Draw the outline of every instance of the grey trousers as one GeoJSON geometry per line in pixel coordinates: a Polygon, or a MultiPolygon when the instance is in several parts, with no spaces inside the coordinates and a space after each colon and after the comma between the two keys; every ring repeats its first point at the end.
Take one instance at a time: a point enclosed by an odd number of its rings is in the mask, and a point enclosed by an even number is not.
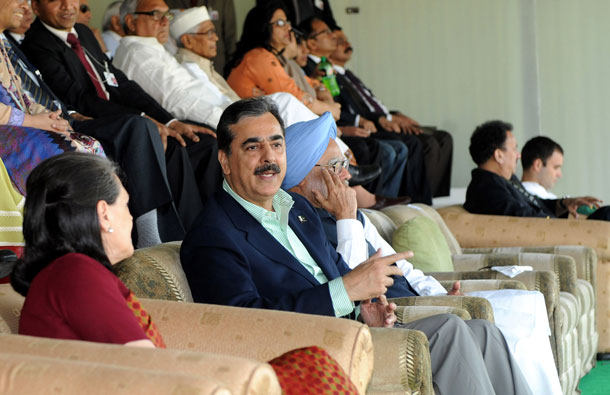
{"type": "Polygon", "coordinates": [[[509,351],[504,337],[496,326],[485,320],[471,320],[465,321],[452,314],[441,314],[405,324],[397,324],[395,327],[419,330],[427,334],[430,348],[433,386],[436,394],[469,395],[503,394],[510,395],[519,395],[532,394],[525,379],[516,362],[509,351]]]}

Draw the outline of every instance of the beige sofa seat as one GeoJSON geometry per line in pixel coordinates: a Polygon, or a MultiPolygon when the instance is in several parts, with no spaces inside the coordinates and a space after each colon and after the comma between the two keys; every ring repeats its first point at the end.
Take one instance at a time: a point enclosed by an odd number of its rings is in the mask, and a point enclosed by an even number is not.
{"type": "MultiPolygon", "coordinates": [[[[339,363],[362,394],[371,380],[374,358],[371,334],[367,326],[354,321],[285,312],[156,300],[141,300],[144,307],[151,315],[157,324],[169,349],[139,349],[122,346],[52,339],[42,339],[17,335],[19,315],[24,299],[12,290],[9,284],[0,285],[0,334],[0,354],[28,354],[30,358],[53,358],[64,361],[77,360],[117,368],[141,369],[160,372],[197,374],[197,379],[202,382],[212,377],[216,384],[214,391],[227,387],[233,393],[281,393],[275,374],[266,361],[296,348],[314,345],[324,347],[339,363]]],[[[427,350],[421,344],[416,352],[423,355],[427,350]]],[[[6,373],[0,363],[1,375],[6,373]]],[[[417,348],[418,344],[404,345],[417,348]]]]}
{"type": "Polygon", "coordinates": [[[158,394],[194,394],[231,395],[231,391],[221,386],[216,380],[206,377],[181,373],[148,370],[122,366],[45,357],[29,355],[20,353],[15,354],[0,352],[0,393],[9,395],[36,394],[53,393],[67,395],[92,394],[131,394],[135,393],[158,394]]]}

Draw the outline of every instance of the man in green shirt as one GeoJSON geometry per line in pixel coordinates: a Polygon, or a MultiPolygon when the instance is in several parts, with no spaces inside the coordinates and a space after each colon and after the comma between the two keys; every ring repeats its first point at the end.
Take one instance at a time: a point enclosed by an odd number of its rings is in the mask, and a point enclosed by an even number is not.
{"type": "MultiPolygon", "coordinates": [[[[286,172],[286,160],[283,123],[274,105],[261,97],[235,102],[224,111],[218,126],[219,161],[225,178],[224,187],[206,205],[182,244],[181,262],[196,302],[281,310],[349,318],[358,317],[369,326],[395,326],[394,303],[388,303],[385,297],[388,288],[407,287],[401,271],[393,264],[397,260],[410,257],[410,252],[380,258],[378,253],[351,271],[327,240],[316,212],[303,196],[282,191],[280,187],[286,172]]],[[[429,339],[433,381],[437,393],[468,394],[531,394],[529,387],[506,346],[503,336],[493,324],[483,320],[472,320],[467,324],[455,315],[443,314],[396,326],[424,331],[429,339]]],[[[328,113],[317,120],[336,128],[328,113]]]]}

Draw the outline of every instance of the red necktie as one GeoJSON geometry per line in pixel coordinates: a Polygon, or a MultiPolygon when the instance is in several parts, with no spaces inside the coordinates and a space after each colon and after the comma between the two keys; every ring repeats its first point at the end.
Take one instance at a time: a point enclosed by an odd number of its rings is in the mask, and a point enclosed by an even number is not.
{"type": "Polygon", "coordinates": [[[85,68],[92,82],[96,89],[98,96],[104,100],[108,100],[108,99],[100,81],[98,79],[91,65],[87,60],[84,52],[79,40],[73,33],[69,33],[67,38],[67,42],[69,43],[81,62],[85,68]]]}

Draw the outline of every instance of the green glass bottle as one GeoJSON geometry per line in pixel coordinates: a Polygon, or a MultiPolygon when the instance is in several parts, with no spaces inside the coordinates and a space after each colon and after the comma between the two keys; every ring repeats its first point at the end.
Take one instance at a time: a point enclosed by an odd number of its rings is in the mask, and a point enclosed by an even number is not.
{"type": "Polygon", "coordinates": [[[327,58],[323,56],[320,61],[317,67],[319,71],[321,76],[321,80],[328,90],[333,97],[340,95],[340,90],[336,80],[336,75],[331,63],[329,62],[327,58]]]}

